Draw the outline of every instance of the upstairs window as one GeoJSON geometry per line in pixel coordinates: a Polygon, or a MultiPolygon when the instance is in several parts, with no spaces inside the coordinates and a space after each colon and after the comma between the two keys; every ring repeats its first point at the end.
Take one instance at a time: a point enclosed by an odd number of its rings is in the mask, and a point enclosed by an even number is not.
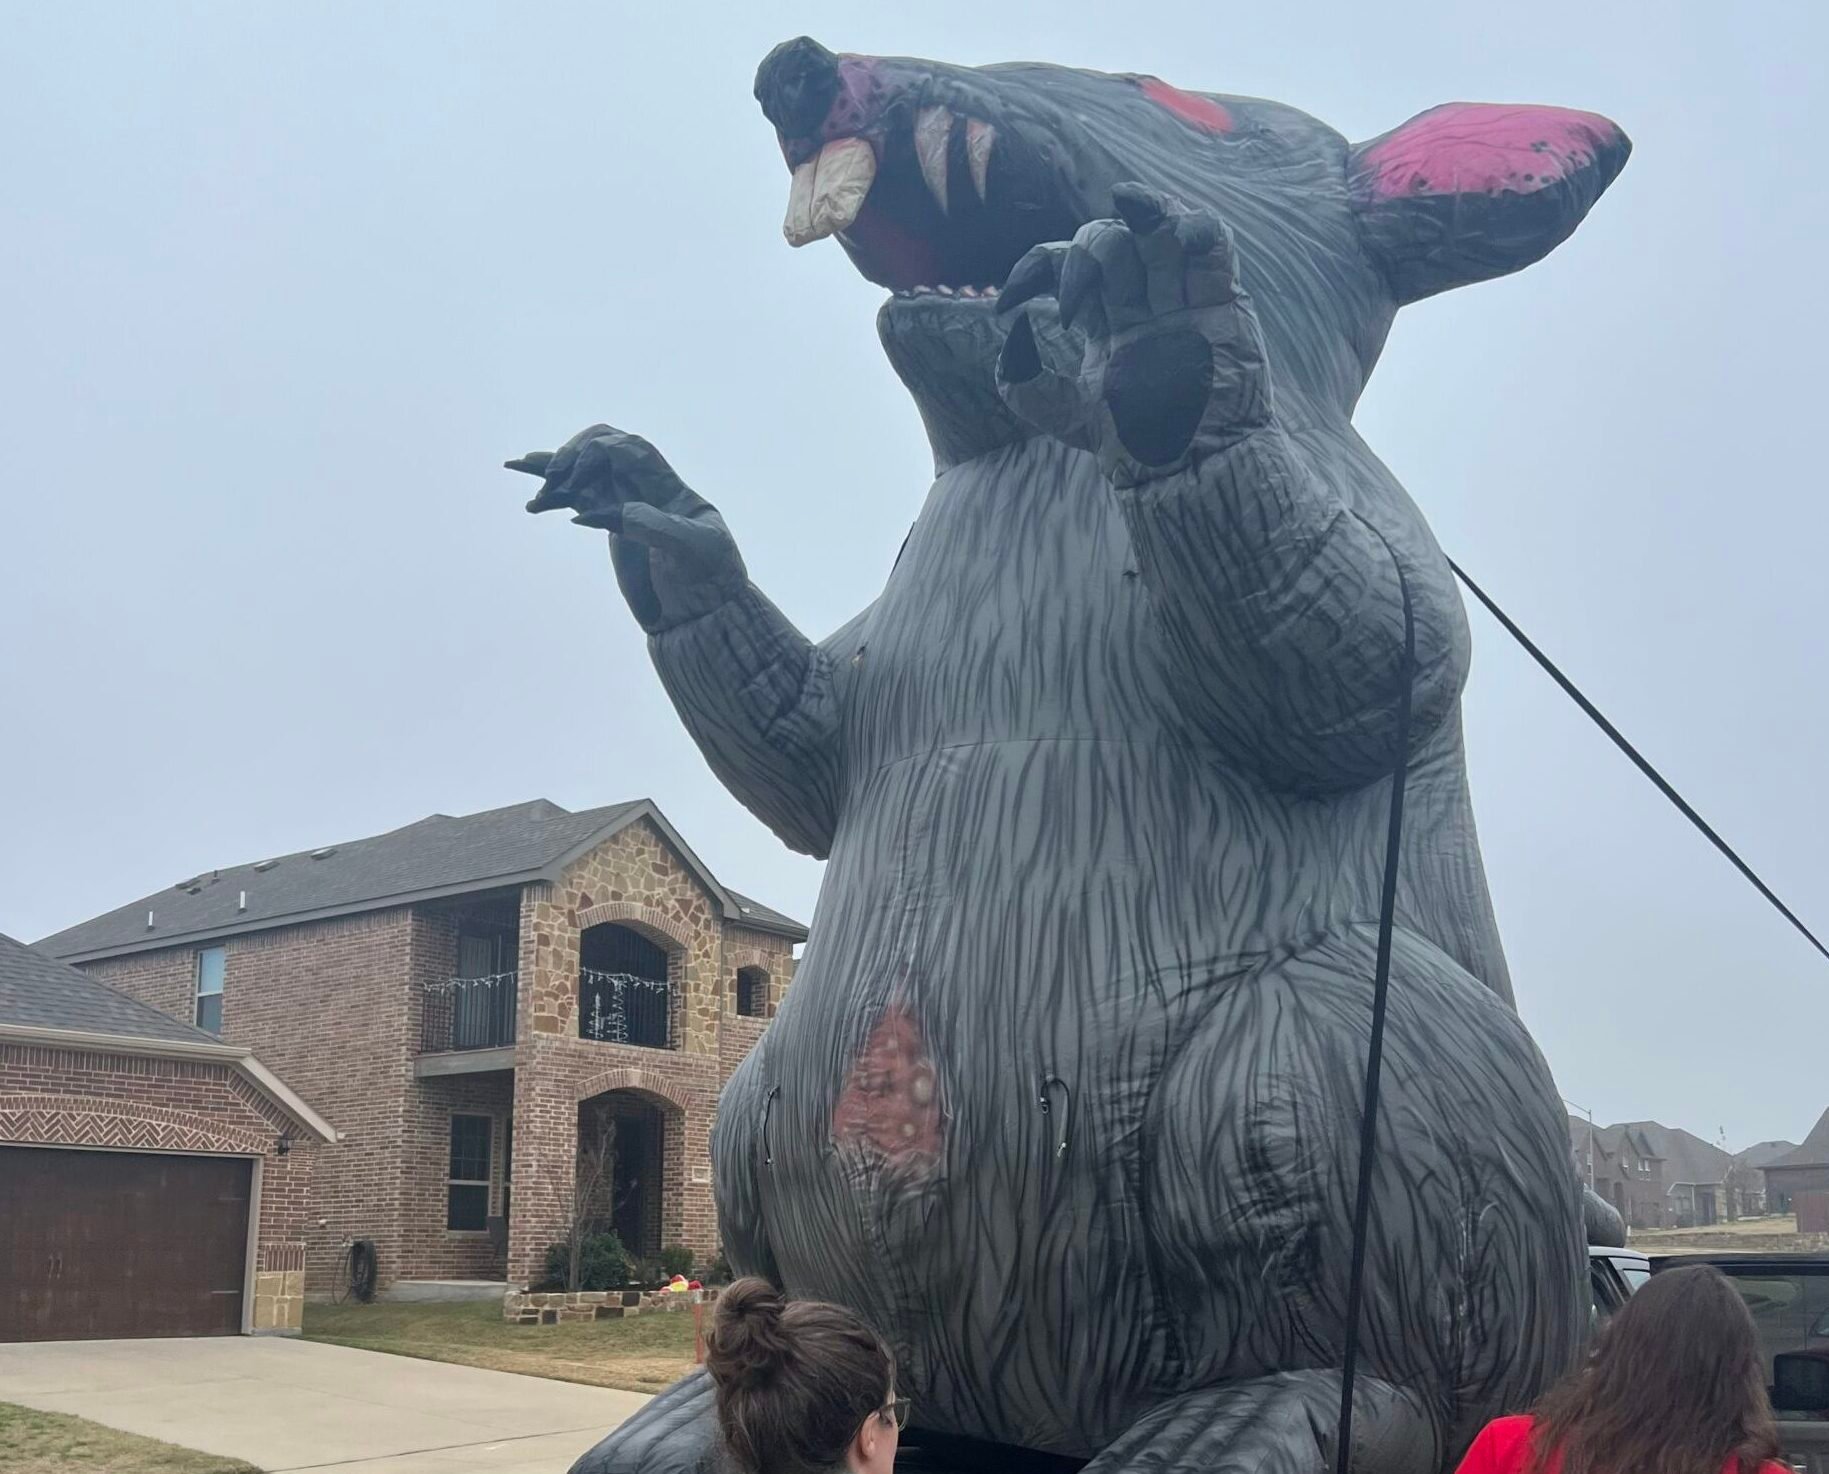
{"type": "Polygon", "coordinates": [[[198,1028],[219,1036],[222,1024],[222,1008],[226,962],[226,952],[224,947],[210,947],[197,952],[196,971],[195,1021],[198,1028]]]}
{"type": "Polygon", "coordinates": [[[753,1017],[764,1017],[768,1014],[769,991],[769,974],[760,967],[741,967],[737,973],[737,1012],[740,1016],[753,1017]]]}
{"type": "Polygon", "coordinates": [[[450,1121],[450,1141],[447,1195],[447,1230],[478,1233],[487,1229],[490,1187],[492,1118],[485,1115],[454,1114],[450,1121]]]}

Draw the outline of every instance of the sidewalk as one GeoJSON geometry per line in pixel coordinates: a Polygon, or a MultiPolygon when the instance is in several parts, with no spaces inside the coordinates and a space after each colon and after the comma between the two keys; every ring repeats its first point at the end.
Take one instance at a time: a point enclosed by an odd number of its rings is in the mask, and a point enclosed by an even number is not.
{"type": "Polygon", "coordinates": [[[226,1338],[0,1344],[0,1401],[76,1415],[108,1426],[252,1463],[270,1474],[329,1469],[339,1474],[565,1474],[576,1457],[647,1401],[644,1395],[288,1339],[226,1338]]]}

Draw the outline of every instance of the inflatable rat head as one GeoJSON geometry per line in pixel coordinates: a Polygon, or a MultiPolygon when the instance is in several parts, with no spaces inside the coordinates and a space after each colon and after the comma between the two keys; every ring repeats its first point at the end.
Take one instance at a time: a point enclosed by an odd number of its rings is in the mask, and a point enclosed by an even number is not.
{"type": "Polygon", "coordinates": [[[1113,187],[1132,180],[1222,219],[1236,240],[1239,274],[1260,315],[1277,384],[1323,413],[1350,414],[1400,304],[1528,266],[1566,238],[1622,168],[1631,146],[1620,128],[1598,115],[1558,108],[1448,103],[1358,146],[1300,110],[1266,100],[1182,91],[1157,79],[1026,63],[973,68],[909,59],[834,54],[805,36],[778,46],[761,64],[754,89],[794,174],[785,232],[795,246],[834,235],[865,277],[892,290],[878,327],[894,366],[917,398],[943,466],[1031,433],[999,400],[992,375],[1002,336],[994,294],[1024,253],[1113,213],[1113,187]]]}

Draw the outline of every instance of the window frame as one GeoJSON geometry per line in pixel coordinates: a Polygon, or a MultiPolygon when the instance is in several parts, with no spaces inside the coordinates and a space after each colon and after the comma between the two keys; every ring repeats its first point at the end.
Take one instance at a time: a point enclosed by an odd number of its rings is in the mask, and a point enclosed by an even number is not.
{"type": "Polygon", "coordinates": [[[772,992],[772,977],[769,970],[759,965],[750,964],[739,967],[735,975],[735,1012],[737,1017],[764,1019],[769,1018],[772,992]],[[750,1001],[758,1003],[758,1008],[745,1009],[746,980],[752,990],[750,1001]]]}
{"type": "Polygon", "coordinates": [[[447,1234],[461,1236],[485,1236],[487,1232],[493,1196],[493,1172],[495,1160],[495,1117],[492,1113],[477,1111],[452,1111],[448,1117],[446,1171],[446,1213],[444,1230],[447,1234]],[[479,1177],[455,1177],[458,1125],[460,1121],[486,1123],[482,1138],[484,1156],[482,1162],[483,1175],[479,1177]],[[480,1223],[474,1228],[453,1226],[453,1189],[481,1189],[483,1206],[480,1223]]]}
{"type": "Polygon", "coordinates": [[[226,991],[226,947],[222,945],[198,948],[194,955],[193,982],[193,1025],[217,1038],[221,1037],[223,1018],[223,1001],[226,991]],[[218,958],[214,989],[205,990],[205,958],[218,958]],[[215,1000],[215,1019],[213,1027],[204,1021],[204,1008],[206,1000],[215,1000]]]}

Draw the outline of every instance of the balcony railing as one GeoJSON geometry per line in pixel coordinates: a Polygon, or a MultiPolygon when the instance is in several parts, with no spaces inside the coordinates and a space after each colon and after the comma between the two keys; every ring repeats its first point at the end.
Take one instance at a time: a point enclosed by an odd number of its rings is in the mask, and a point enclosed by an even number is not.
{"type": "Polygon", "coordinates": [[[498,1048],[515,1043],[518,987],[518,974],[512,971],[485,977],[459,978],[424,985],[421,1052],[431,1053],[498,1048]]]}
{"type": "Polygon", "coordinates": [[[631,973],[581,969],[579,976],[579,1036],[584,1039],[665,1049],[671,1045],[670,1014],[671,992],[668,980],[647,978],[631,973]]]}

